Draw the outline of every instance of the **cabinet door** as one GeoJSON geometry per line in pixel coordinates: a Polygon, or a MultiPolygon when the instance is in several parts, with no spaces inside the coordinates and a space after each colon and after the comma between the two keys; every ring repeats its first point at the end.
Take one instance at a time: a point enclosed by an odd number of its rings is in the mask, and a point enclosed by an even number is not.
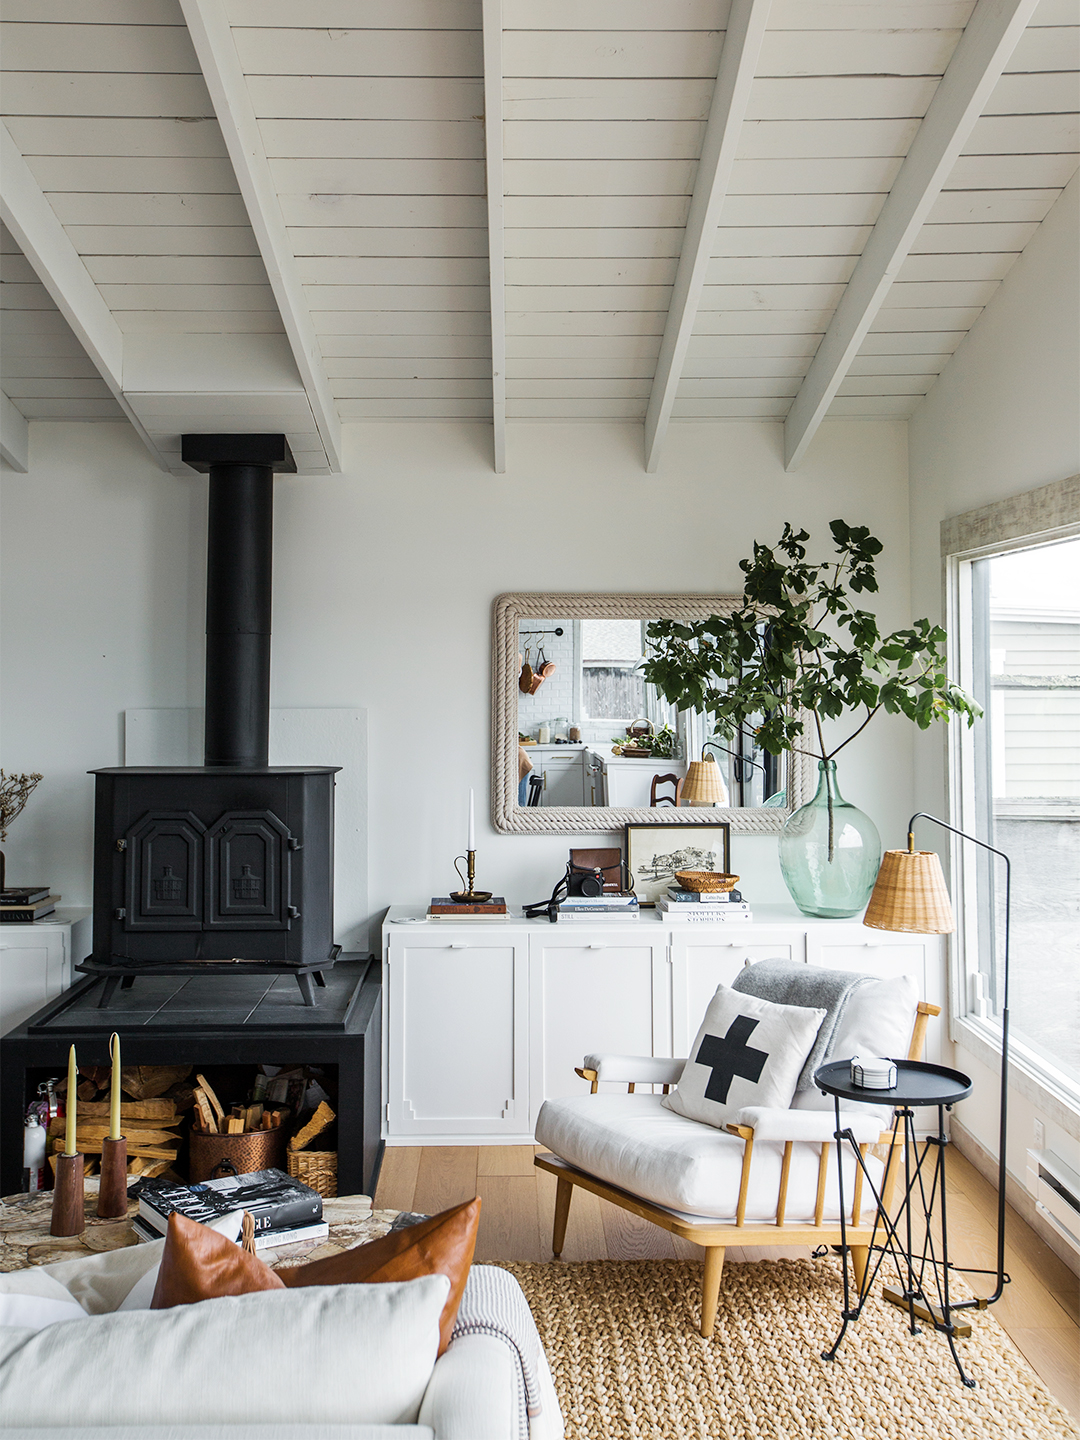
{"type": "Polygon", "coordinates": [[[581,751],[567,756],[550,756],[543,761],[543,775],[544,787],[541,799],[542,806],[581,806],[583,802],[584,771],[581,751]]]}
{"type": "Polygon", "coordinates": [[[530,941],[530,1093],[533,1124],[543,1099],[586,1094],[587,1086],[574,1072],[586,1053],[603,1051],[639,1055],[670,1055],[670,1008],[665,944],[604,927],[603,934],[581,934],[583,923],[572,937],[564,935],[550,941],[535,935],[530,941]]]}
{"type": "Polygon", "coordinates": [[[38,929],[35,934],[28,925],[25,933],[4,934],[0,950],[0,1034],[24,1021],[63,990],[67,976],[67,933],[58,927],[48,931],[38,929]]]}
{"type": "Polygon", "coordinates": [[[528,998],[526,945],[509,937],[458,941],[441,936],[391,937],[388,961],[388,1135],[520,1135],[528,1130],[526,1023],[528,998]]]}
{"type": "Polygon", "coordinates": [[[804,959],[803,933],[790,931],[744,933],[733,935],[712,930],[689,933],[677,929],[672,936],[671,949],[673,1036],[674,1055],[687,1056],[718,984],[730,986],[746,963],[776,958],[800,961],[804,959]]]}

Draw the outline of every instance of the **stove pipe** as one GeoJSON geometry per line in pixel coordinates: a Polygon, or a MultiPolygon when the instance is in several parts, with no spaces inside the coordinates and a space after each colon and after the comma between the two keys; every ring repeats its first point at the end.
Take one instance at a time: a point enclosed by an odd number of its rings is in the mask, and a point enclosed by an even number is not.
{"type": "Polygon", "coordinates": [[[209,475],[206,620],[205,766],[260,768],[268,766],[273,529],[273,472],[295,473],[296,466],[284,434],[212,435],[183,435],[182,460],[193,469],[209,475]]]}

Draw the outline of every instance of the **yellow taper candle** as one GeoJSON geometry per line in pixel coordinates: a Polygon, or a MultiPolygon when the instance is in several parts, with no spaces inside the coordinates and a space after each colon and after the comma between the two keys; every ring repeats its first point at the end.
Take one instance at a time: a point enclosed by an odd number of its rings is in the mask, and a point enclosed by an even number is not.
{"type": "Polygon", "coordinates": [[[121,1065],[119,1036],[115,1031],[110,1037],[110,1055],[112,1064],[110,1102],[110,1125],[109,1138],[113,1140],[121,1139],[121,1065]]]}
{"type": "Polygon", "coordinates": [[[66,1102],[65,1154],[72,1155],[77,1153],[76,1143],[77,1095],[77,1067],[75,1046],[71,1045],[69,1050],[68,1079],[66,1102]]]}

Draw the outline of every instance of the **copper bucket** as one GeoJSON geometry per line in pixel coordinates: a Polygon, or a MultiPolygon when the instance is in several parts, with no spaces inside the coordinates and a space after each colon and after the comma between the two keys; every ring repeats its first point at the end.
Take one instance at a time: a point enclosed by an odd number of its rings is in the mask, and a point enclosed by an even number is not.
{"type": "Polygon", "coordinates": [[[189,1184],[213,1179],[215,1170],[225,1162],[219,1174],[247,1173],[273,1168],[284,1169],[286,1157],[286,1126],[282,1124],[272,1130],[260,1130],[242,1134],[209,1134],[193,1130],[189,1134],[189,1184]]]}

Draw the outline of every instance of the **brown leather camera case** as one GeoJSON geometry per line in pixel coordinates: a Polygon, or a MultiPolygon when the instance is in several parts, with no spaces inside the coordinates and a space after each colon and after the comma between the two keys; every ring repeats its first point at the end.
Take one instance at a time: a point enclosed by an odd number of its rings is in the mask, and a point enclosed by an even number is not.
{"type": "Polygon", "coordinates": [[[601,849],[570,849],[570,863],[574,868],[599,869],[603,872],[604,886],[604,893],[619,893],[622,889],[622,851],[616,847],[601,849]]]}

